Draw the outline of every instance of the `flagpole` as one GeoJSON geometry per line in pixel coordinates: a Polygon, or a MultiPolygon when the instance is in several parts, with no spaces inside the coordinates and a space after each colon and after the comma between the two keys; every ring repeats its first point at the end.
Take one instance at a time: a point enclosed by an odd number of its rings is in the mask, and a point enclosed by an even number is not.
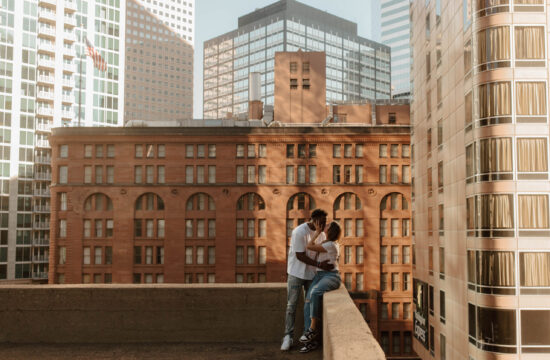
{"type": "MultiPolygon", "coordinates": [[[[78,113],[78,127],[82,126],[81,125],[81,111],[82,83],[82,50],[79,56],[79,92],[78,113]]],[[[80,43],[81,47],[83,46],[82,39],[82,34],[83,30],[82,25],[81,23],[79,27],[80,29],[80,43]]]]}

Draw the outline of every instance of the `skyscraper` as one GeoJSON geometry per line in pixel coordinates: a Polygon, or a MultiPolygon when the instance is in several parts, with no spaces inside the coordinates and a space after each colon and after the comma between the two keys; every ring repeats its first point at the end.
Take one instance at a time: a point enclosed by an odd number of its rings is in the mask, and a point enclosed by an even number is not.
{"type": "Polygon", "coordinates": [[[125,121],[134,120],[173,120],[187,118],[192,118],[193,90],[193,69],[194,17],[195,11],[194,0],[166,0],[162,1],[140,0],[127,0],[126,27],[125,121]]]}
{"type": "Polygon", "coordinates": [[[399,98],[408,98],[410,95],[410,25],[409,12],[410,0],[381,0],[381,19],[382,43],[391,47],[391,70],[392,68],[391,78],[392,96],[399,98]]]}
{"type": "Polygon", "coordinates": [[[261,72],[261,96],[264,104],[273,105],[274,99],[274,53],[280,51],[326,51],[326,72],[327,84],[326,97],[328,102],[348,102],[369,99],[388,99],[390,95],[390,50],[388,46],[360,37],[357,33],[357,24],[293,0],[282,0],[240,17],[237,29],[204,42],[204,75],[203,110],[204,118],[225,118],[228,113],[237,114],[248,111],[248,76],[250,72],[261,72]]]}
{"type": "Polygon", "coordinates": [[[548,206],[548,46],[547,37],[550,6],[544,1],[451,1],[431,0],[412,2],[412,22],[414,101],[411,109],[414,178],[413,222],[414,266],[415,337],[414,348],[421,359],[474,359],[503,358],[524,359],[547,358],[550,347],[550,296],[550,228],[548,206]]]}
{"type": "Polygon", "coordinates": [[[122,123],[123,102],[118,100],[123,94],[124,89],[118,87],[119,78],[124,78],[123,56],[119,56],[124,40],[124,8],[120,6],[119,1],[29,0],[20,1],[2,0],[0,11],[0,81],[1,85],[0,123],[2,135],[2,153],[0,233],[0,279],[46,279],[48,267],[49,223],[50,202],[49,197],[51,151],[48,138],[52,127],[78,125],[79,98],[81,105],[81,125],[117,125],[122,123]],[[94,68],[92,61],[85,57],[86,47],[84,43],[86,36],[109,65],[104,73],[94,68]],[[80,79],[80,57],[82,57],[82,83],[80,79]]]}

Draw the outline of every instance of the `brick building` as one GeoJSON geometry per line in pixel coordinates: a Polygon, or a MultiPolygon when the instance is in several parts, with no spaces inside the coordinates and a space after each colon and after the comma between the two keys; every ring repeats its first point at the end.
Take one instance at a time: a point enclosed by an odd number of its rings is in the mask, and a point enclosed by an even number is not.
{"type": "MultiPolygon", "coordinates": [[[[286,123],[278,108],[290,106],[283,101],[275,103],[275,121],[268,126],[264,120],[208,120],[183,123],[176,127],[74,128],[54,129],[51,139],[53,158],[51,241],[49,283],[101,283],[278,282],[286,280],[286,258],[291,229],[309,218],[311,210],[318,207],[327,210],[330,219],[337,219],[343,227],[341,266],[342,279],[388,354],[404,357],[412,356],[410,212],[410,140],[408,120],[408,105],[374,104],[326,106],[324,98],[316,104],[326,113],[324,118],[302,117],[302,122],[286,123]]],[[[278,87],[278,91],[290,93],[289,98],[302,99],[301,94],[325,83],[311,72],[309,87],[297,86],[278,87]]],[[[300,56],[295,64],[284,62],[290,68],[302,68],[308,56],[300,56]]],[[[317,53],[309,56],[318,57],[325,55],[317,53]]]]}

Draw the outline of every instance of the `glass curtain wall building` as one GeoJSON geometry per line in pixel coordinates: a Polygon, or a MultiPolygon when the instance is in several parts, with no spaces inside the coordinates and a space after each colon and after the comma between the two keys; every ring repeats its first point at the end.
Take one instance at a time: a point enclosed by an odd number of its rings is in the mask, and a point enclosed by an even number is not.
{"type": "Polygon", "coordinates": [[[381,24],[382,42],[391,47],[391,70],[392,68],[391,78],[392,96],[396,98],[410,98],[410,23],[409,8],[410,0],[381,0],[381,24]]]}
{"type": "Polygon", "coordinates": [[[240,17],[237,29],[204,42],[204,76],[203,111],[204,118],[224,118],[228,113],[237,114],[246,112],[248,108],[248,76],[250,72],[260,72],[262,83],[262,101],[271,106],[274,102],[274,53],[280,51],[326,51],[326,70],[327,102],[351,102],[369,99],[388,99],[390,95],[390,47],[361,37],[357,35],[357,24],[292,0],[281,0],[266,7],[240,17]]]}
{"type": "MultiPolygon", "coordinates": [[[[0,147],[1,151],[0,182],[0,280],[47,280],[49,253],[49,228],[51,168],[51,150],[48,139],[52,127],[78,125],[79,73],[79,56],[85,54],[85,47],[79,39],[86,36],[101,53],[108,65],[108,70],[102,73],[95,69],[90,58],[83,58],[82,80],[81,125],[113,126],[122,124],[123,102],[118,100],[123,94],[123,88],[117,85],[123,76],[123,50],[119,47],[124,44],[124,8],[120,4],[121,0],[0,0],[0,147]]],[[[63,149],[59,149],[60,156],[67,156],[63,149]]]]}
{"type": "Polygon", "coordinates": [[[547,359],[550,352],[550,257],[549,183],[548,36],[550,3],[542,0],[458,1],[429,0],[412,2],[412,25],[414,101],[411,108],[414,180],[413,184],[413,263],[415,314],[415,350],[422,359],[466,358],[473,359],[547,359]]]}

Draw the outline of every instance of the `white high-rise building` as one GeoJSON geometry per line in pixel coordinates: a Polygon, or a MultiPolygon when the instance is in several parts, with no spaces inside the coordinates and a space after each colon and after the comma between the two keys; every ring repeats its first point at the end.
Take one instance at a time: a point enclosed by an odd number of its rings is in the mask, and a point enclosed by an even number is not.
{"type": "Polygon", "coordinates": [[[381,23],[382,43],[391,47],[391,75],[392,97],[407,98],[410,96],[410,21],[409,8],[410,0],[381,0],[381,23]]]}
{"type": "Polygon", "coordinates": [[[194,21],[195,7],[194,0],[126,0],[126,35],[125,112],[124,120],[128,121],[136,119],[149,121],[187,119],[192,118],[193,108],[193,67],[194,21]]]}
{"type": "MultiPolygon", "coordinates": [[[[77,126],[79,122],[79,107],[81,116],[80,123],[87,126],[111,126],[122,125],[124,87],[118,85],[124,77],[125,0],[0,0],[0,151],[0,280],[30,279],[46,281],[49,261],[49,187],[51,179],[50,161],[52,152],[47,138],[52,127],[77,126]],[[108,63],[107,71],[101,72],[94,68],[92,60],[84,55],[86,48],[82,41],[86,36],[108,63]],[[80,73],[80,58],[83,67],[80,73]]],[[[55,156],[69,156],[64,149],[56,149],[55,156]]]]}

